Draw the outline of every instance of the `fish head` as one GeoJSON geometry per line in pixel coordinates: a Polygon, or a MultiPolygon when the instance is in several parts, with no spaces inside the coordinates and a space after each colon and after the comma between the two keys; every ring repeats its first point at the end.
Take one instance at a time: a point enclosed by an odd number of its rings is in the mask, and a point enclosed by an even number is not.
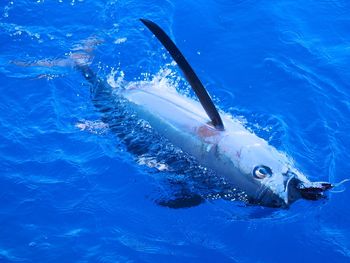
{"type": "Polygon", "coordinates": [[[286,208],[298,199],[317,200],[325,197],[324,193],[334,186],[326,182],[310,182],[305,175],[295,168],[292,160],[287,156],[273,147],[265,143],[258,143],[250,147],[246,147],[241,150],[240,158],[238,166],[242,173],[247,177],[254,182],[255,188],[250,195],[250,202],[253,203],[270,207],[279,207],[286,208]]]}
{"type": "Polygon", "coordinates": [[[259,170],[252,173],[254,177],[259,176],[267,169],[268,171],[267,177],[263,179],[257,179],[260,180],[261,187],[252,203],[256,203],[262,205],[270,207],[275,207],[288,208],[293,203],[299,199],[314,200],[325,198],[325,192],[334,187],[331,183],[325,182],[312,182],[306,179],[296,171],[289,170],[285,173],[273,173],[266,168],[261,168],[260,166],[254,169],[259,170]]]}

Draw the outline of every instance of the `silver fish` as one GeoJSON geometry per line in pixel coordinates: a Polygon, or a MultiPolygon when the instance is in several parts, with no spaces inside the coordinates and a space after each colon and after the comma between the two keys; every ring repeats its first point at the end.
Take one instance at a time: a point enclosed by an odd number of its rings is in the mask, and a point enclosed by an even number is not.
{"type": "Polygon", "coordinates": [[[153,129],[159,134],[195,158],[200,164],[213,170],[234,188],[242,190],[246,195],[249,203],[271,207],[280,207],[285,208],[298,199],[316,200],[325,197],[324,192],[334,186],[330,183],[324,182],[310,182],[304,174],[296,168],[291,158],[284,153],[279,151],[264,140],[245,128],[240,122],[224,112],[219,112],[192,68],[177,47],[162,29],[152,21],[141,19],[142,23],[155,35],[169,52],[183,72],[200,101],[196,101],[179,93],[171,87],[162,87],[145,82],[141,83],[132,82],[126,83],[121,87],[113,89],[100,80],[87,64],[76,63],[76,67],[83,72],[86,79],[93,84],[95,105],[102,111],[111,111],[111,107],[130,107],[139,119],[146,120],[153,129]],[[99,100],[102,96],[104,100],[99,100]]]}

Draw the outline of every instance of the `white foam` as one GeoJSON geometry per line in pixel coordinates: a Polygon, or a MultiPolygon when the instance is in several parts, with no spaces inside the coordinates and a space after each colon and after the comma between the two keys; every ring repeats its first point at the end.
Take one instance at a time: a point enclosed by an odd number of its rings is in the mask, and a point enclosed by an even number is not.
{"type": "Polygon", "coordinates": [[[105,123],[101,121],[95,121],[85,120],[81,120],[75,124],[75,127],[80,129],[82,131],[87,131],[94,134],[103,134],[107,132],[109,127],[108,124],[105,123]]]}
{"type": "Polygon", "coordinates": [[[114,41],[114,44],[121,44],[126,42],[127,40],[127,38],[125,37],[121,37],[123,38],[119,38],[114,41]]]}

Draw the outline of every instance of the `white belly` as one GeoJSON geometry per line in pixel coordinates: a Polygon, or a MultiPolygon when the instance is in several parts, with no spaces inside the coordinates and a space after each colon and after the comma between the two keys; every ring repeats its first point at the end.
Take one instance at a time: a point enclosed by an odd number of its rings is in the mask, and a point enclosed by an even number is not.
{"type": "Polygon", "coordinates": [[[258,187],[256,181],[251,178],[244,175],[240,172],[241,157],[237,153],[241,151],[245,147],[266,142],[245,129],[239,122],[224,114],[222,116],[226,130],[224,131],[218,131],[209,124],[209,120],[200,103],[180,94],[174,90],[158,89],[155,86],[143,85],[140,87],[129,87],[121,94],[132,103],[136,105],[136,110],[140,117],[148,121],[153,128],[163,136],[167,138],[175,145],[197,158],[197,160],[205,166],[214,170],[228,181],[237,185],[243,185],[244,191],[248,193],[254,193],[258,187]]]}

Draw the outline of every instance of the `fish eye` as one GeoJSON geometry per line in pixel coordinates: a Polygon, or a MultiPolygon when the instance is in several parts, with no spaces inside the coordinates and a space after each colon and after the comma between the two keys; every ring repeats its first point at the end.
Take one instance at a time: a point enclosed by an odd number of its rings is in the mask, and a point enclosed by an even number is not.
{"type": "Polygon", "coordinates": [[[267,177],[272,175],[272,171],[271,168],[268,167],[263,165],[258,165],[260,166],[256,166],[253,171],[253,175],[257,178],[259,179],[263,179],[267,177]]]}

